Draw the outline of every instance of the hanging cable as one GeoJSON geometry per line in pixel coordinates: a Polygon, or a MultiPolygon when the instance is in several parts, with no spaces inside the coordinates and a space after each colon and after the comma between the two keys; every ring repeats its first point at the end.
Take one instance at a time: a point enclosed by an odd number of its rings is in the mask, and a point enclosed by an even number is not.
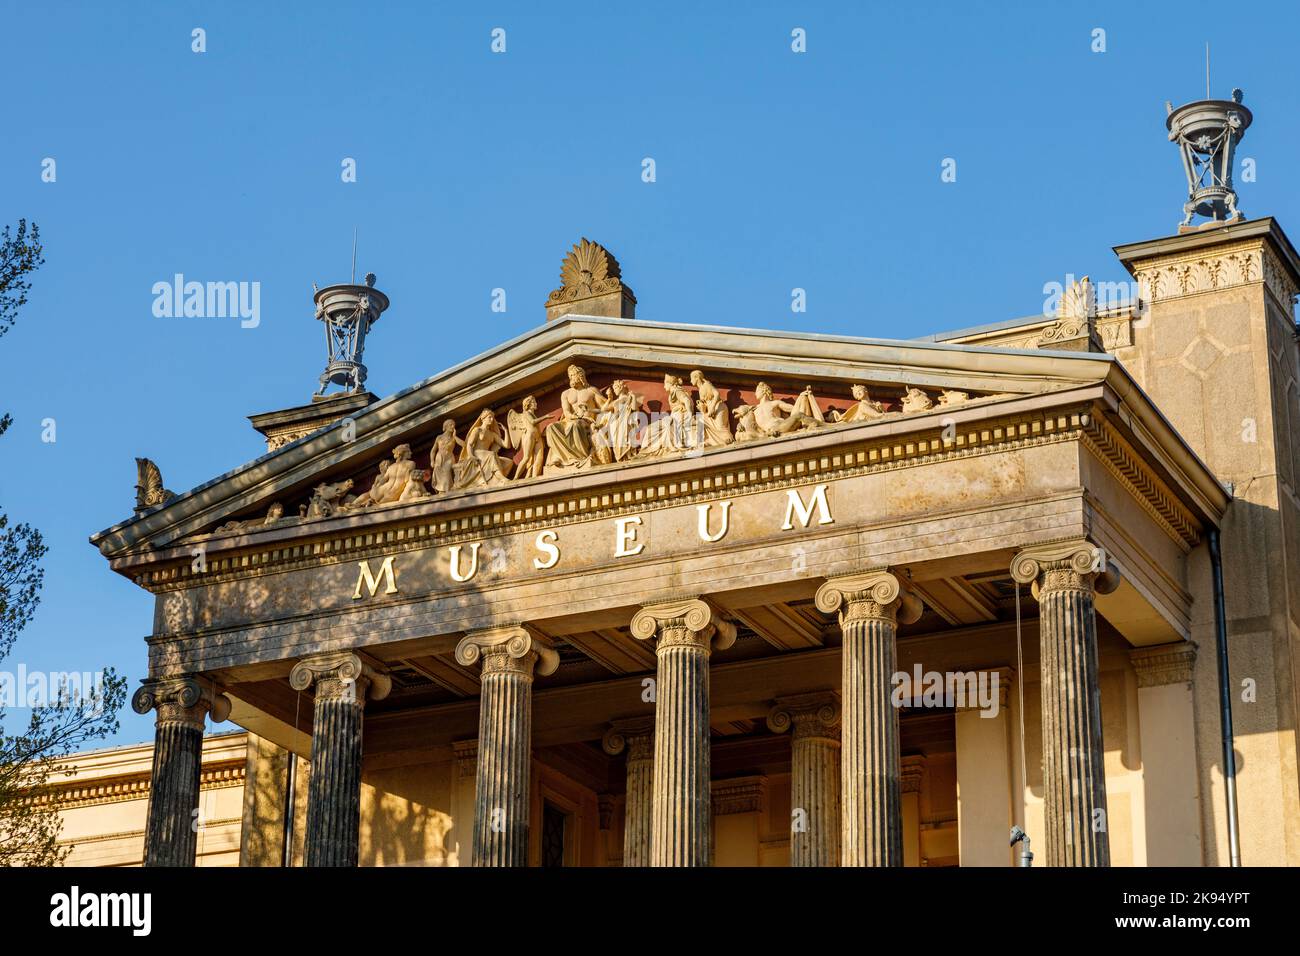
{"type": "MultiPolygon", "coordinates": [[[[282,842],[282,867],[289,867],[293,866],[293,843],[296,794],[297,754],[289,749],[286,764],[286,784],[283,811],[282,842]]],[[[301,691],[295,697],[294,732],[298,731],[300,713],[301,691]]]]}
{"type": "MultiPolygon", "coordinates": [[[[1018,703],[1017,707],[1019,727],[1019,752],[1021,776],[1020,780],[1022,799],[1024,791],[1027,787],[1027,766],[1025,746],[1024,703],[1024,672],[1022,642],[1020,593],[1020,583],[1014,581],[1017,663],[1018,703]]],[[[1010,845],[1014,847],[1017,842],[1022,844],[1018,860],[1018,867],[1032,867],[1033,856],[1030,846],[1030,838],[1019,825],[1012,825],[1010,833],[1010,845]]]]}

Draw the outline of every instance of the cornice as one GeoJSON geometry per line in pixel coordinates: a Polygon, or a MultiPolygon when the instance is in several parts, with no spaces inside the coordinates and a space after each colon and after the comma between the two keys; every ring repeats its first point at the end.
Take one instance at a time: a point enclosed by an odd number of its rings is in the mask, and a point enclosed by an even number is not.
{"type": "Polygon", "coordinates": [[[579,358],[654,369],[701,366],[722,371],[768,374],[777,366],[784,377],[847,384],[862,380],[1024,394],[1104,380],[1114,358],[1102,355],[998,351],[958,345],[893,341],[575,316],[565,316],[365,408],[353,417],[347,436],[337,422],[178,496],[173,500],[93,535],[91,540],[105,555],[118,555],[167,544],[332,473],[349,460],[379,453],[399,442],[436,431],[438,419],[507,400],[554,380],[561,366],[579,358]]]}
{"type": "Polygon", "coordinates": [[[1262,238],[1227,243],[1216,247],[1134,261],[1129,265],[1142,288],[1144,300],[1154,303],[1176,298],[1183,298],[1259,284],[1291,315],[1298,286],[1272,246],[1262,238]]]}
{"type": "Polygon", "coordinates": [[[1202,256],[1205,251],[1233,242],[1249,240],[1267,240],[1277,251],[1295,281],[1300,282],[1300,257],[1276,219],[1272,217],[1264,217],[1216,227],[1115,246],[1113,250],[1122,263],[1132,272],[1134,263],[1172,255],[1202,256]]]}
{"type": "MultiPolygon", "coordinates": [[[[108,777],[82,783],[55,785],[40,793],[24,799],[40,804],[52,803],[60,810],[117,803],[148,798],[151,787],[150,773],[136,773],[124,776],[108,777]]],[[[244,785],[246,775],[246,761],[242,759],[202,765],[199,789],[204,790],[222,789],[244,785]]]]}
{"type": "Polygon", "coordinates": [[[1028,408],[994,417],[959,420],[956,412],[919,416],[913,431],[899,432],[898,424],[851,426],[838,433],[839,444],[820,441],[825,435],[792,442],[789,451],[773,439],[769,460],[753,459],[751,449],[729,450],[691,460],[683,477],[667,477],[662,468],[652,468],[653,477],[632,481],[615,469],[608,472],[608,483],[543,494],[545,479],[536,483],[534,499],[508,496],[504,492],[473,497],[485,504],[460,512],[429,514],[431,505],[366,512],[367,525],[357,526],[355,517],[329,532],[326,521],[305,531],[309,539],[272,540],[260,548],[243,548],[225,557],[209,548],[203,573],[193,571],[188,545],[151,557],[162,567],[139,569],[135,582],[154,593],[222,583],[291,570],[332,565],[376,556],[439,547],[482,538],[621,516],[871,474],[1079,439],[1087,426],[1096,422],[1090,403],[1077,394],[1067,406],[1028,408]],[[943,442],[943,422],[959,422],[952,442],[943,442]],[[497,495],[510,499],[495,507],[490,504],[497,495]]]}
{"type": "Polygon", "coordinates": [[[1044,408],[962,424],[951,444],[944,444],[938,415],[916,433],[876,435],[871,424],[843,432],[857,440],[803,448],[802,453],[778,455],[767,461],[742,459],[723,467],[699,469],[678,479],[663,477],[595,486],[583,493],[559,493],[447,514],[412,516],[406,508],[366,513],[370,526],[339,528],[331,534],[313,526],[310,538],[270,543],[259,549],[244,548],[226,557],[209,552],[205,573],[193,572],[187,547],[177,548],[174,560],[136,575],[136,583],[154,593],[232,582],[286,571],[314,568],[466,542],[484,537],[552,528],[746,495],[1067,441],[1080,441],[1185,552],[1200,543],[1201,521],[1166,486],[1105,417],[1096,415],[1090,404],[1077,401],[1071,406],[1044,408]]]}
{"type": "Polygon", "coordinates": [[[1199,544],[1201,539],[1200,526],[1190,510],[1183,506],[1149,470],[1125,442],[1110,428],[1093,419],[1082,430],[1081,441],[1144,509],[1186,553],[1199,544]]]}
{"type": "MultiPolygon", "coordinates": [[[[56,840],[56,845],[74,847],[87,844],[110,842],[117,840],[137,838],[143,839],[145,835],[145,829],[128,830],[56,840]]],[[[213,830],[217,828],[239,825],[243,822],[241,816],[216,820],[204,821],[203,826],[204,830],[213,830]]]]}

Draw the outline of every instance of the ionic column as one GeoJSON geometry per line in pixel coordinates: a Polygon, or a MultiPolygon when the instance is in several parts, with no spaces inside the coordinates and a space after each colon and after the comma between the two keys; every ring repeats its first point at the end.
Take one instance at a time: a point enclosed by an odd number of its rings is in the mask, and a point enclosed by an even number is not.
{"type": "Polygon", "coordinates": [[[838,695],[830,691],[778,698],[767,719],[769,728],[778,733],[792,729],[791,758],[791,866],[831,867],[840,865],[840,707],[838,695]]]}
{"type": "Polygon", "coordinates": [[[710,866],[712,862],[711,835],[711,784],[709,698],[709,657],[712,649],[725,649],[735,642],[736,629],[703,600],[693,599],[646,606],[631,621],[631,634],[638,639],[656,639],[657,668],[653,800],[650,866],[710,866]]]}
{"type": "Polygon", "coordinates": [[[1029,549],[1016,556],[1011,567],[1012,575],[1020,584],[1030,584],[1040,606],[1040,649],[1046,860],[1048,866],[1110,866],[1094,603],[1095,593],[1108,593],[1119,585],[1119,576],[1098,549],[1084,540],[1029,549]]]}
{"type": "Polygon", "coordinates": [[[307,867],[354,867],[358,865],[363,716],[366,699],[380,700],[388,695],[392,682],[379,663],[358,652],[340,652],[309,657],[297,662],[290,674],[291,688],[300,692],[315,685],[314,710],[304,858],[307,867]]]}
{"type": "Polygon", "coordinates": [[[555,672],[559,662],[557,653],[524,626],[515,625],[470,633],[456,646],[456,660],[467,667],[481,660],[481,692],[472,866],[484,867],[527,866],[529,809],[528,793],[531,764],[531,697],[534,672],[544,676],[555,672]]]}
{"type": "Polygon", "coordinates": [[[626,751],[626,791],[623,842],[623,867],[642,867],[650,865],[653,799],[654,745],[655,717],[615,720],[603,738],[603,747],[611,756],[626,751]]]}
{"type": "Polygon", "coordinates": [[[144,866],[177,867],[195,866],[197,846],[197,812],[199,804],[202,743],[205,715],[210,713],[214,722],[224,721],[229,714],[232,703],[209,681],[199,677],[147,679],[132,697],[132,708],[141,715],[157,710],[154,750],[147,815],[144,866]]]}
{"type": "Polygon", "coordinates": [[[816,606],[826,614],[838,610],[842,636],[842,699],[843,714],[841,764],[841,857],[843,866],[902,866],[899,728],[898,713],[891,701],[892,677],[896,670],[896,632],[898,623],[911,623],[921,616],[922,603],[903,588],[897,576],[883,569],[827,580],[816,593],[816,606]]]}

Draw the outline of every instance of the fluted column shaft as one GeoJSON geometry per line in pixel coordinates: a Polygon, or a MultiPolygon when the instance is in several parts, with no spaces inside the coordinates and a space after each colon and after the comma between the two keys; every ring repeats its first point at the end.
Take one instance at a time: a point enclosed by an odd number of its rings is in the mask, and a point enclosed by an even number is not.
{"type": "Polygon", "coordinates": [[[202,749],[205,715],[211,712],[215,721],[225,720],[231,703],[208,682],[198,677],[147,681],[133,695],[132,706],[140,714],[157,709],[155,739],[146,827],[144,865],[151,867],[192,867],[196,861],[202,749]]]}
{"type": "Polygon", "coordinates": [[[1013,576],[1022,583],[1031,583],[1040,606],[1040,653],[1046,858],[1048,866],[1110,866],[1094,600],[1095,593],[1112,591],[1120,581],[1113,567],[1107,568],[1099,550],[1083,542],[1062,546],[1029,550],[1018,555],[1012,566],[1013,576]]]}
{"type": "Polygon", "coordinates": [[[543,675],[552,673],[558,664],[558,656],[525,628],[517,626],[470,634],[457,646],[456,659],[467,666],[481,660],[482,666],[473,848],[473,865],[479,867],[522,867],[528,864],[529,810],[529,782],[531,766],[531,710],[534,670],[543,675]]]}
{"type": "Polygon", "coordinates": [[[838,696],[831,691],[778,699],[768,718],[768,725],[775,733],[791,729],[791,865],[798,867],[838,867],[841,861],[840,776],[841,772],[840,711],[838,696]]]}
{"type": "Polygon", "coordinates": [[[896,624],[912,622],[920,615],[921,602],[904,590],[896,575],[880,570],[826,581],[817,594],[817,606],[825,612],[840,610],[843,714],[841,762],[841,861],[844,866],[902,866],[901,775],[898,713],[891,700],[892,678],[896,670],[896,624]]]}
{"type": "Polygon", "coordinates": [[[311,759],[305,841],[304,864],[310,867],[356,867],[359,855],[360,791],[361,782],[363,717],[366,698],[383,699],[392,684],[377,663],[358,654],[345,652],[308,658],[296,664],[289,677],[292,688],[301,691],[315,684],[311,759]]]}
{"type": "Polygon", "coordinates": [[[615,721],[603,740],[605,752],[615,755],[626,750],[626,787],[623,842],[623,867],[642,867],[650,865],[654,787],[654,717],[615,721]]]}
{"type": "Polygon", "coordinates": [[[654,768],[655,794],[653,802],[651,866],[711,866],[711,772],[708,638],[679,625],[662,628],[656,650],[658,669],[654,768]]]}
{"type": "Polygon", "coordinates": [[[646,606],[634,617],[631,630],[634,637],[656,640],[657,667],[650,866],[710,866],[712,862],[711,817],[712,813],[709,700],[709,662],[711,649],[729,646],[735,640],[735,626],[718,618],[713,608],[700,599],[646,606]]]}

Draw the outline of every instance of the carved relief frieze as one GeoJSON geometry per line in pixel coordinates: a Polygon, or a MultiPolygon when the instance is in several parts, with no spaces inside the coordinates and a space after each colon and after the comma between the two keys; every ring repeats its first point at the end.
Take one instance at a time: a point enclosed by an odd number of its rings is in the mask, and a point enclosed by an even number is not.
{"type": "Polygon", "coordinates": [[[1245,242],[1218,247],[1211,252],[1195,252],[1138,263],[1135,273],[1145,301],[1152,302],[1262,282],[1278,301],[1290,309],[1297,293],[1296,285],[1270,248],[1260,242],[1245,242]]]}
{"type": "Polygon", "coordinates": [[[697,455],[737,443],[777,439],[826,429],[914,415],[1005,395],[905,386],[902,395],[889,399],[873,398],[864,382],[851,385],[852,402],[840,408],[836,399],[820,400],[809,385],[790,400],[780,398],[768,382],[756,382],[750,401],[732,408],[723,392],[698,368],[685,377],[670,371],[663,376],[661,407],[653,411],[647,398],[621,377],[602,389],[590,383],[585,368],[575,364],[566,368],[567,387],[560,392],[556,410],[542,414],[536,394],[505,410],[503,423],[494,408],[480,408],[462,439],[453,418],[444,419],[428,453],[428,469],[419,467],[409,442],[396,445],[389,459],[378,462],[367,487],[365,476],[319,483],[292,514],[278,504],[263,518],[227,521],[213,530],[219,533],[245,533],[285,521],[323,519],[462,492],[654,459],[697,455]]]}
{"type": "MultiPolygon", "coordinates": [[[[489,530],[494,534],[543,531],[599,519],[634,521],[624,516],[693,504],[700,506],[736,495],[782,490],[800,494],[810,514],[818,483],[1066,441],[1080,441],[1090,448],[1179,545],[1189,549],[1199,541],[1198,525],[1187,509],[1147,473],[1134,453],[1084,407],[981,421],[946,440],[938,428],[914,435],[877,437],[767,461],[742,461],[676,476],[660,476],[498,504],[482,504],[463,512],[424,515],[407,513],[399,520],[378,527],[335,529],[324,535],[270,542],[234,553],[209,555],[201,572],[187,559],[145,571],[134,577],[137,583],[155,593],[303,568],[313,568],[434,547],[467,547],[489,530]]],[[[721,519],[716,506],[705,540],[712,540],[721,519]]],[[[456,566],[471,564],[467,551],[456,566]]],[[[623,529],[630,536],[636,526],[623,529]]]]}

